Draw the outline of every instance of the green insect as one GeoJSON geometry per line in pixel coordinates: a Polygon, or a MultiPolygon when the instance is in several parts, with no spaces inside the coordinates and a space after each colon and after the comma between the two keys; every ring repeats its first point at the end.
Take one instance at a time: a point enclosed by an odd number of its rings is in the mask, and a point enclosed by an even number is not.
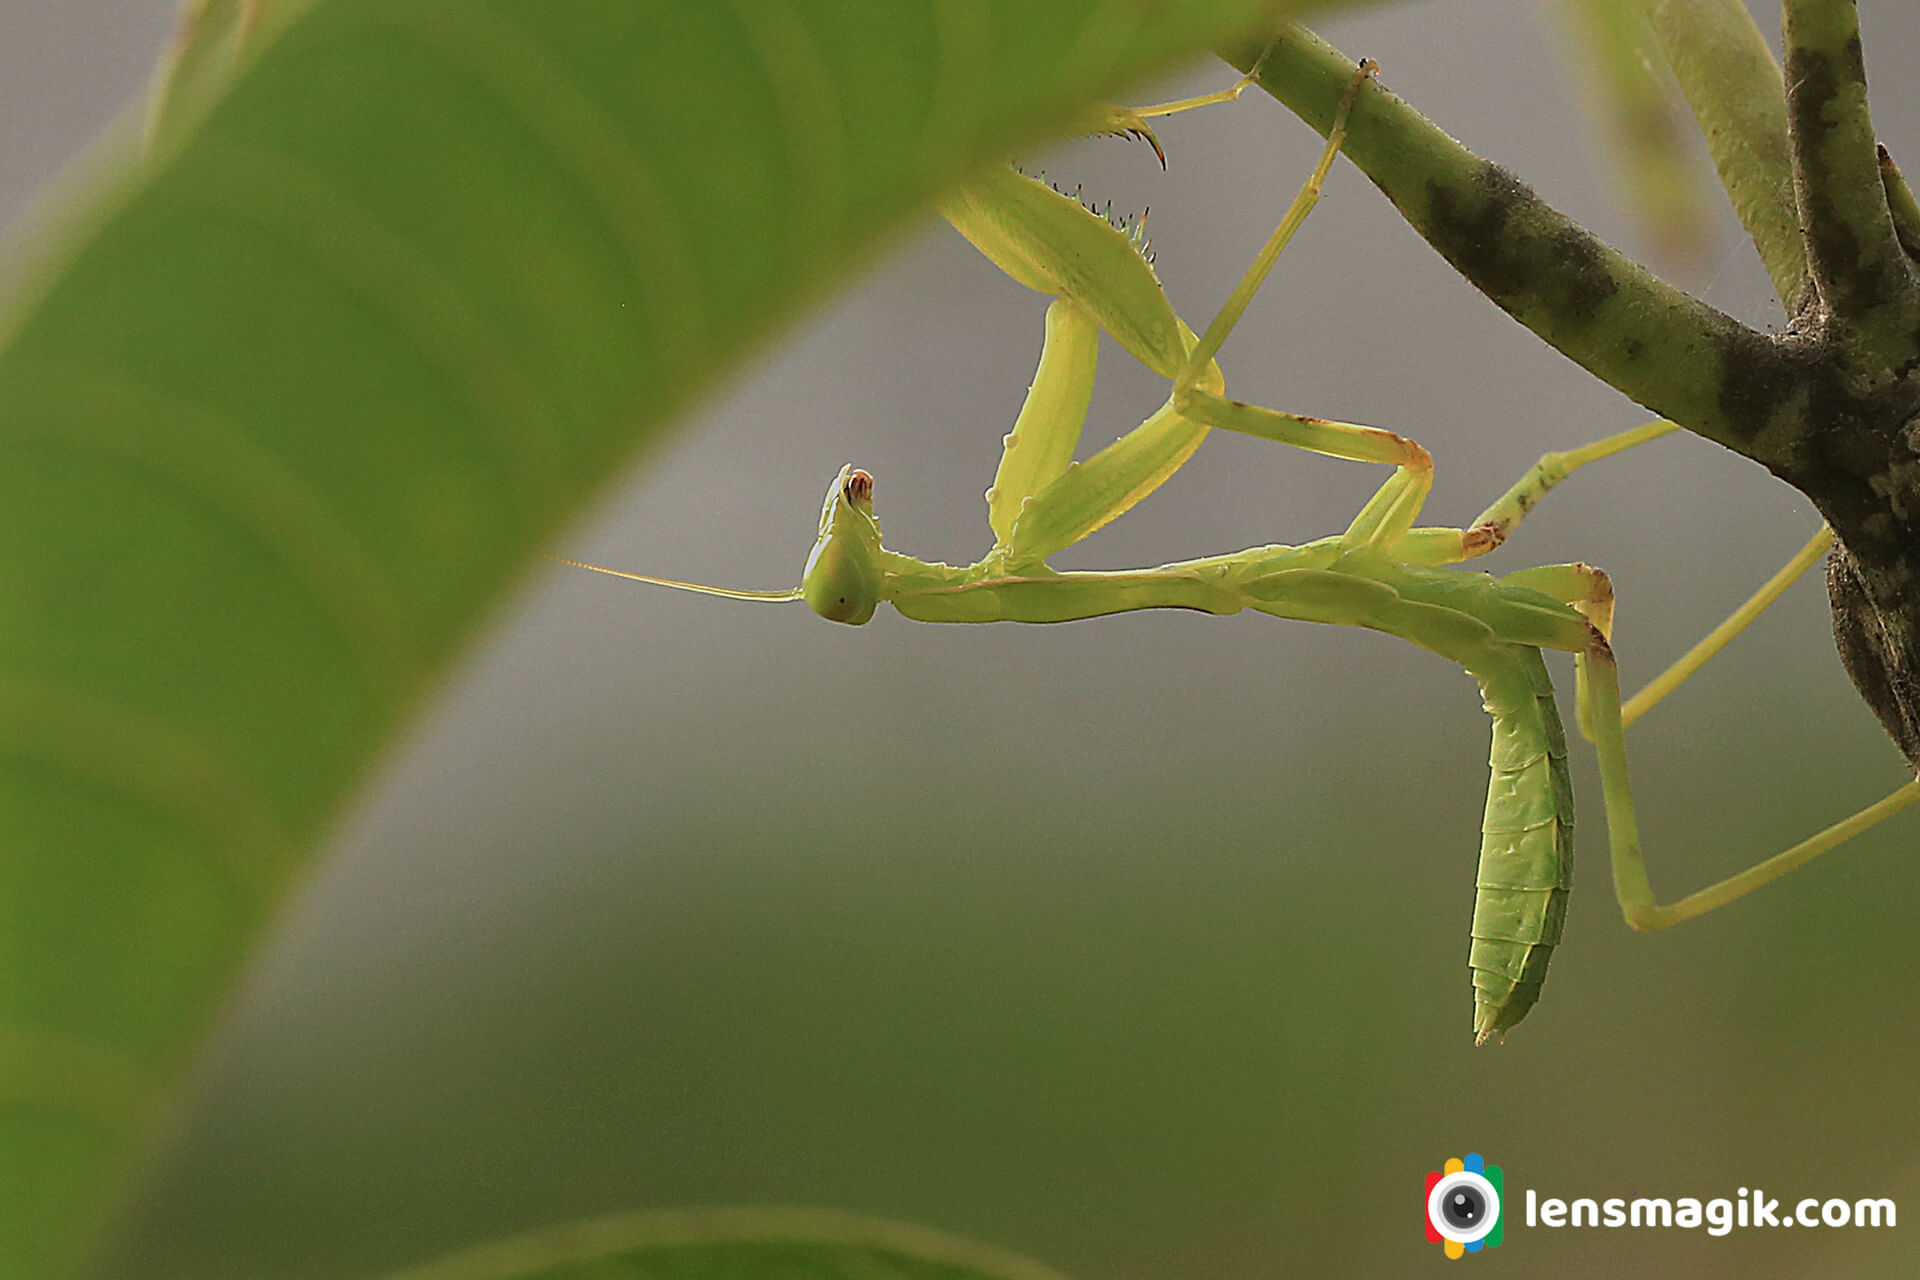
{"type": "MultiPolygon", "coordinates": [[[[942,215],[1008,274],[1050,297],[1041,361],[987,497],[994,546],[978,563],[962,567],[919,560],[883,547],[869,473],[847,466],[831,482],[800,588],[781,592],[735,591],[562,561],[601,573],[742,599],[806,602],[825,619],[861,625],[886,601],[907,617],[926,622],[1064,622],[1142,609],[1179,608],[1226,616],[1240,611],[1389,632],[1461,665],[1479,682],[1494,731],[1470,953],[1477,1043],[1513,1028],[1535,1004],[1561,930],[1571,878],[1573,811],[1564,735],[1541,650],[1575,654],[1581,728],[1599,751],[1617,897],[1632,928],[1661,929],[1741,896],[1920,799],[1920,780],[1787,851],[1668,906],[1657,903],[1644,870],[1629,790],[1622,730],[1733,637],[1832,545],[1823,529],[1784,571],[1669,672],[1623,709],[1609,639],[1614,594],[1605,573],[1580,563],[1528,569],[1499,578],[1446,568],[1497,548],[1547,492],[1580,467],[1676,430],[1656,421],[1573,451],[1546,455],[1466,529],[1415,526],[1434,474],[1430,454],[1417,443],[1386,430],[1278,412],[1228,399],[1215,355],[1313,204],[1341,146],[1347,117],[1374,70],[1361,64],[1314,171],[1219,314],[1199,338],[1173,312],[1132,228],[1117,227],[1078,202],[1003,165],[941,204],[942,215]],[[1344,459],[1390,464],[1396,469],[1342,534],[1295,546],[1277,545],[1122,572],[1056,572],[1045,561],[1121,515],[1174,474],[1216,426],[1344,459]],[[1091,396],[1100,328],[1174,387],[1165,404],[1137,428],[1083,462],[1072,461],[1091,396]]],[[[1084,131],[1150,135],[1144,119],[1237,96],[1248,80],[1224,92],[1137,111],[1105,110],[1084,131]]]]}

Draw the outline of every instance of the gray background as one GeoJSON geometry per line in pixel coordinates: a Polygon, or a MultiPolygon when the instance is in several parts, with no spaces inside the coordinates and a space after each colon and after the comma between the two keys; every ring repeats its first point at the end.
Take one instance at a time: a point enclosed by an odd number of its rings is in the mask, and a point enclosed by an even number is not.
{"type": "MultiPolygon", "coordinates": [[[[1296,1256],[1328,1274],[1387,1275],[1440,1259],[1418,1230],[1420,1175],[1471,1146],[1544,1195],[1894,1195],[1919,1216],[1916,995],[1911,819],[1722,914],[1651,939],[1629,934],[1609,897],[1591,756],[1575,748],[1584,823],[1578,891],[1545,1001],[1504,1047],[1472,1050],[1464,949],[1488,729],[1464,675],[1392,638],[1267,620],[1152,614],[1058,628],[832,627],[804,611],[686,597],[556,568],[527,583],[355,811],[225,1026],[172,1158],[148,1182],[117,1267],[121,1277],[358,1275],[501,1232],[636,1205],[816,1202],[910,1219],[1022,1249],[1080,1276],[1273,1276],[1296,1256]]],[[[826,481],[845,460],[873,470],[890,545],[931,559],[972,560],[988,543],[981,496],[1038,354],[1043,304],[931,221],[878,272],[786,339],[555,550],[616,566],[741,586],[789,586],[799,574],[826,481]]],[[[1222,357],[1238,397],[1405,431],[1439,458],[1430,520],[1464,522],[1536,457],[1645,420],[1472,293],[1347,164],[1222,357]]],[[[1672,896],[1784,846],[1896,785],[1899,760],[1838,670],[1819,588],[1807,583],[1631,740],[1654,883],[1672,896]]],[[[1687,437],[1656,444],[1569,483],[1487,568],[1587,559],[1615,574],[1628,687],[1658,672],[1769,574],[1817,527],[1809,504],[1749,463],[1687,437]]],[[[1344,49],[1380,58],[1389,85],[1613,241],[1633,245],[1545,5],[1461,1],[1393,6],[1325,28],[1344,49]]],[[[1065,146],[1044,165],[1127,209],[1143,205],[1175,307],[1198,325],[1223,298],[1311,165],[1319,141],[1275,103],[1257,97],[1166,123],[1169,171],[1115,141],[1065,146]]],[[[0,214],[18,216],[28,195],[140,92],[172,18],[163,5],[0,3],[0,214]]],[[[1382,477],[1379,470],[1219,436],[1160,494],[1059,562],[1066,568],[1141,564],[1338,531],[1382,477]]],[[[1515,1232],[1485,1261],[1560,1275],[1801,1275],[1913,1255],[1897,1233],[1515,1232]]],[[[1879,132],[1899,155],[1920,155],[1919,28],[1905,4],[1864,3],[1879,132]]],[[[1779,320],[1750,248],[1724,215],[1702,260],[1661,266],[1709,301],[1757,324],[1779,320]]],[[[1110,351],[1087,436],[1100,444],[1154,408],[1165,390],[1110,351]]],[[[1136,95],[1163,98],[1225,83],[1214,65],[1136,95]]]]}

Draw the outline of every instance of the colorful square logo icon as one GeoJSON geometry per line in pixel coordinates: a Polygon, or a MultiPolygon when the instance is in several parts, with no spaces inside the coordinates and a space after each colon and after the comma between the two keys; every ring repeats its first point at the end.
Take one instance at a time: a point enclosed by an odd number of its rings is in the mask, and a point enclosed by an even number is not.
{"type": "Polygon", "coordinates": [[[1430,1171],[1426,1176],[1426,1236],[1430,1242],[1442,1244],[1447,1258],[1454,1259],[1502,1244],[1503,1235],[1501,1208],[1503,1177],[1501,1167],[1486,1164],[1480,1154],[1472,1153],[1463,1158],[1449,1158],[1440,1171],[1430,1171]]]}

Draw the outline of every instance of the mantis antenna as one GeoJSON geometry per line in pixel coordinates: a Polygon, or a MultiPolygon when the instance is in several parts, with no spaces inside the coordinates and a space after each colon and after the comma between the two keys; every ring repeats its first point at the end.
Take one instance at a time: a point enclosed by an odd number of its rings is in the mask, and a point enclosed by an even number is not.
{"type": "Polygon", "coordinates": [[[561,557],[547,556],[546,558],[562,564],[631,580],[726,598],[755,602],[790,602],[802,599],[802,588],[796,588],[780,591],[757,591],[725,588],[683,581],[674,580],[617,570],[561,557]]]}

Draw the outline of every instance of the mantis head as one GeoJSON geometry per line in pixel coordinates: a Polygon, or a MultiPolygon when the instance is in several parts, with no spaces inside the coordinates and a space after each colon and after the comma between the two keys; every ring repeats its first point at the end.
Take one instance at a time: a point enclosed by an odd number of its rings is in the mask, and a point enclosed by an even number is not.
{"type": "Polygon", "coordinates": [[[881,596],[881,531],[872,511],[873,476],[849,465],[841,469],[826,493],[818,536],[803,573],[801,596],[823,618],[855,626],[871,620],[881,596]]]}
{"type": "Polygon", "coordinates": [[[726,588],[617,570],[561,557],[546,557],[556,562],[621,578],[731,599],[778,603],[804,599],[821,617],[858,626],[871,619],[881,598],[883,581],[881,535],[872,507],[873,476],[848,464],[839,472],[827,493],[816,543],[808,560],[800,587],[782,591],[761,591],[726,588]]]}

